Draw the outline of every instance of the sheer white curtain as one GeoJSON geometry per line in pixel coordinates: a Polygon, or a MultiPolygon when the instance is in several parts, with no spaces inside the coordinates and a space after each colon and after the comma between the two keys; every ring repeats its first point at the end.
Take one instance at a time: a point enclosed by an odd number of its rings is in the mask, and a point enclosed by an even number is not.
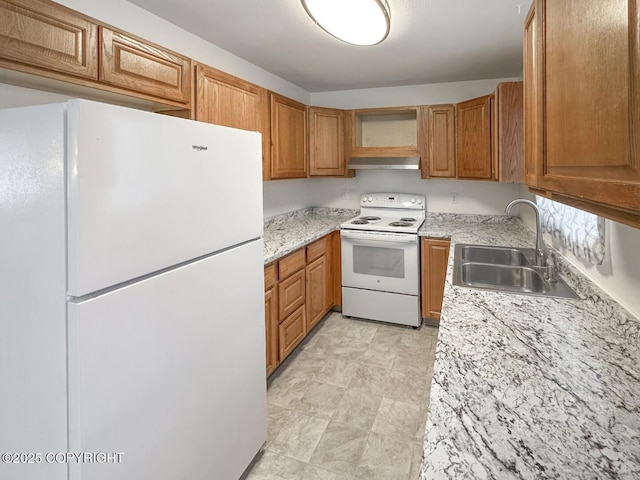
{"type": "Polygon", "coordinates": [[[544,231],[548,233],[576,256],[584,259],[593,264],[602,264],[605,257],[605,223],[604,218],[595,215],[536,195],[536,202],[539,208],[544,231]]]}

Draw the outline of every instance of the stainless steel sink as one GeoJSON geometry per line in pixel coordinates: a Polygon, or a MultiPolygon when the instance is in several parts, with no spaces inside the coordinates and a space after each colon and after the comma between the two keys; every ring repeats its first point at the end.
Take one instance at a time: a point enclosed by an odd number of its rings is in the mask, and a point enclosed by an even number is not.
{"type": "Polygon", "coordinates": [[[535,264],[535,251],[532,249],[519,249],[508,247],[480,246],[481,245],[461,245],[460,252],[462,261],[466,262],[470,262],[521,266],[535,264]]]}
{"type": "Polygon", "coordinates": [[[578,298],[571,288],[558,276],[554,282],[547,281],[544,277],[539,268],[535,266],[535,250],[507,247],[499,247],[457,244],[455,249],[454,256],[454,267],[453,284],[459,286],[525,294],[572,298],[578,298]]]}
{"type": "Polygon", "coordinates": [[[548,284],[536,271],[531,268],[522,266],[500,265],[496,265],[480,263],[465,263],[461,265],[461,271],[462,281],[468,286],[487,288],[494,288],[513,291],[529,293],[543,293],[549,290],[548,284]]]}

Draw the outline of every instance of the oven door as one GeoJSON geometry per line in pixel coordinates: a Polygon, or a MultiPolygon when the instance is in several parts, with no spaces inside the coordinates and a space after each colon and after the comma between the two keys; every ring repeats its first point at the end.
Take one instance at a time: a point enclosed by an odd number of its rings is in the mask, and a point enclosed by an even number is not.
{"type": "Polygon", "coordinates": [[[414,234],[363,231],[341,230],[342,286],[413,295],[419,295],[419,247],[418,236],[414,234]]]}

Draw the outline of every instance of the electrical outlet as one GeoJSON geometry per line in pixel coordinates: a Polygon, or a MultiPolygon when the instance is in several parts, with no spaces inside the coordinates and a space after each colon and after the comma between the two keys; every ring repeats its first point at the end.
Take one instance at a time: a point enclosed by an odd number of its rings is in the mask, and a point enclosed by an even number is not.
{"type": "Polygon", "coordinates": [[[451,203],[453,204],[457,204],[458,202],[458,193],[456,192],[452,192],[451,195],[451,203]]]}
{"type": "Polygon", "coordinates": [[[349,199],[349,195],[350,191],[347,189],[342,189],[341,192],[341,198],[347,200],[349,199]]]}

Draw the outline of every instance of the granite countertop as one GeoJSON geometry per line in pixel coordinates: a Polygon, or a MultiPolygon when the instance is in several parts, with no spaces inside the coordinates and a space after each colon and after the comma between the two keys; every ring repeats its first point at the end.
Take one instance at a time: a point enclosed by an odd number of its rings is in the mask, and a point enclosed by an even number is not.
{"type": "Polygon", "coordinates": [[[359,210],[339,209],[312,207],[264,219],[264,265],[270,263],[338,229],[340,224],[358,214],[359,210]]]}
{"type": "Polygon", "coordinates": [[[453,246],[457,243],[534,247],[535,235],[521,221],[507,217],[445,216],[428,218],[420,235],[451,238],[452,242],[439,331],[420,479],[571,479],[640,478],[640,322],[558,256],[557,261],[560,274],[582,298],[575,300],[511,294],[452,286],[453,246]]]}
{"type": "MultiPolygon", "coordinates": [[[[516,217],[438,214],[428,214],[419,235],[452,239],[439,331],[420,479],[625,479],[640,478],[640,322],[560,257],[556,259],[559,273],[582,298],[576,300],[512,294],[452,286],[453,251],[456,243],[534,247],[535,234],[516,217]]],[[[265,265],[337,229],[340,223],[357,215],[357,210],[310,208],[265,220],[265,265]]]]}

